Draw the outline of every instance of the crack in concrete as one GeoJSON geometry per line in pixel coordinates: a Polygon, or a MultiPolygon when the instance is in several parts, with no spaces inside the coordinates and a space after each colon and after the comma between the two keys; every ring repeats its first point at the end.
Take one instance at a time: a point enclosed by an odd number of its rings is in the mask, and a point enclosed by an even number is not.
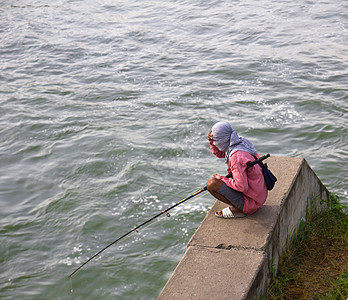
{"type": "Polygon", "coordinates": [[[232,245],[220,244],[216,246],[198,245],[189,245],[192,247],[196,247],[213,249],[230,250],[249,250],[260,253],[265,253],[264,249],[260,249],[252,247],[238,246],[232,245]]]}

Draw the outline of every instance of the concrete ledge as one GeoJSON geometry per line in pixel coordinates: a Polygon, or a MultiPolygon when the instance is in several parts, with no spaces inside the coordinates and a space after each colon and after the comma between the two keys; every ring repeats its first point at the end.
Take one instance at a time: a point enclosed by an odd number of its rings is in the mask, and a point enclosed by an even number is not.
{"type": "Polygon", "coordinates": [[[328,199],[329,193],[303,158],[270,157],[267,161],[269,167],[278,179],[276,186],[269,194],[265,205],[254,214],[246,218],[231,220],[221,219],[214,216],[215,211],[227,206],[219,201],[216,201],[207,215],[188,243],[188,249],[159,296],[158,300],[170,299],[257,299],[265,291],[271,269],[277,269],[279,257],[286,244],[286,240],[296,229],[301,219],[305,218],[307,205],[311,203],[307,200],[315,196],[321,199],[328,199]]]}
{"type": "Polygon", "coordinates": [[[222,249],[195,247],[189,246],[182,260],[173,274],[160,298],[164,299],[239,299],[247,292],[250,282],[250,278],[254,277],[258,269],[263,268],[265,258],[263,252],[232,249],[228,251],[222,249]],[[169,291],[166,296],[165,290],[169,291]]]}

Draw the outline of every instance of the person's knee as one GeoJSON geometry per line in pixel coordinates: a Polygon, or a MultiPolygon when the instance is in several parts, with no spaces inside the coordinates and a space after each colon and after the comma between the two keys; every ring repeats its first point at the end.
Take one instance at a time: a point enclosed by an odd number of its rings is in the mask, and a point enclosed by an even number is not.
{"type": "Polygon", "coordinates": [[[219,180],[214,177],[210,177],[207,183],[207,187],[208,191],[217,191],[222,185],[222,181],[219,180]]]}

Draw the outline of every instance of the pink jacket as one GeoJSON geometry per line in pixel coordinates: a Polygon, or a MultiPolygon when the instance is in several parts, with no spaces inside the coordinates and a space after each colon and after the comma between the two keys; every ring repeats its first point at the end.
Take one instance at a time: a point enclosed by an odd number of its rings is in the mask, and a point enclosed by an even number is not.
{"type": "MultiPolygon", "coordinates": [[[[235,151],[230,155],[227,172],[232,172],[233,178],[227,178],[224,176],[217,175],[216,178],[225,182],[227,186],[243,193],[244,199],[244,205],[243,212],[246,214],[251,214],[253,213],[264,204],[267,198],[268,194],[261,167],[257,164],[246,170],[247,163],[256,159],[252,155],[244,151],[235,151]]],[[[211,145],[212,153],[219,158],[225,158],[225,152],[219,150],[215,145],[211,145]]],[[[260,157],[257,153],[255,157],[259,158],[260,157]]]]}

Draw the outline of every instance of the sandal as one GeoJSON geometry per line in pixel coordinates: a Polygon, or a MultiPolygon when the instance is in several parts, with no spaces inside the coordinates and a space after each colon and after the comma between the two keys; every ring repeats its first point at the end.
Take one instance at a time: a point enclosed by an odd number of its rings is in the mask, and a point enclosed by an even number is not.
{"type": "Polygon", "coordinates": [[[243,214],[235,214],[235,216],[229,207],[225,207],[227,208],[222,209],[222,215],[219,214],[219,212],[215,212],[215,216],[221,218],[227,219],[238,218],[246,217],[246,214],[242,213],[243,214]]]}

